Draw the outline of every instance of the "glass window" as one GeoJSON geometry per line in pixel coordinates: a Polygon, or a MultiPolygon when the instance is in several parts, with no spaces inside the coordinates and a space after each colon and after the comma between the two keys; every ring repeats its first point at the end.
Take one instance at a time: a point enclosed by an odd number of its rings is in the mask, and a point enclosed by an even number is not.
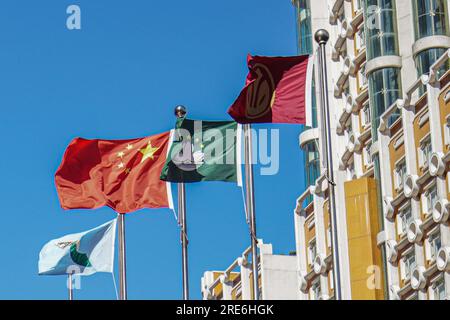
{"type": "Polygon", "coordinates": [[[433,184],[431,188],[427,191],[426,195],[427,199],[427,213],[431,213],[435,204],[438,199],[437,193],[437,189],[436,184],[433,184]]]}
{"type": "Polygon", "coordinates": [[[313,239],[309,242],[308,248],[309,260],[310,265],[312,265],[317,254],[317,250],[316,241],[317,240],[313,239]]]}
{"type": "Polygon", "coordinates": [[[304,146],[305,162],[305,178],[307,186],[314,185],[316,180],[319,176],[320,172],[320,161],[319,154],[317,146],[318,141],[311,141],[304,146]]]}
{"type": "Polygon", "coordinates": [[[431,138],[429,137],[420,143],[420,166],[425,168],[428,167],[430,158],[431,158],[432,150],[431,138]]]}
{"type": "Polygon", "coordinates": [[[402,229],[402,233],[405,234],[407,230],[408,227],[413,220],[412,212],[411,209],[410,205],[408,205],[406,206],[400,210],[399,214],[401,221],[402,229]]]}
{"type": "Polygon", "coordinates": [[[367,61],[377,57],[385,55],[398,55],[396,18],[395,5],[394,0],[365,0],[365,28],[367,52],[367,61]]]}
{"type": "Polygon", "coordinates": [[[361,65],[358,71],[358,76],[359,86],[360,88],[364,87],[367,83],[367,79],[365,69],[366,65],[365,63],[361,65]]]}
{"type": "Polygon", "coordinates": [[[441,247],[441,241],[440,232],[438,231],[430,235],[428,240],[430,245],[430,257],[432,261],[435,261],[439,250],[441,247]]]}
{"type": "MultiPolygon", "coordinates": [[[[368,76],[369,84],[369,93],[371,109],[372,127],[372,135],[377,141],[377,131],[379,124],[379,118],[387,108],[391,106],[401,95],[400,73],[398,68],[383,68],[373,72],[368,76]]],[[[398,116],[397,112],[391,116],[390,123],[392,123],[398,116]]]]}
{"type": "Polygon", "coordinates": [[[414,249],[407,253],[404,258],[405,272],[406,279],[410,279],[412,271],[414,270],[416,266],[416,262],[414,249]]]}
{"type": "Polygon", "coordinates": [[[424,37],[436,35],[449,35],[449,31],[447,13],[447,0],[412,0],[414,8],[414,20],[415,36],[416,40],[424,37]]]}
{"type": "Polygon", "coordinates": [[[447,117],[444,130],[444,136],[445,144],[448,145],[450,144],[450,117],[447,117]]]}
{"type": "MultiPolygon", "coordinates": [[[[431,65],[440,57],[447,51],[443,48],[431,48],[418,53],[415,57],[415,63],[417,71],[418,77],[422,75],[428,75],[430,70],[431,65]]],[[[450,61],[448,60],[437,72],[437,79],[440,79],[450,67],[450,61]]],[[[421,95],[425,92],[426,88],[423,84],[419,89],[419,94],[421,95]]]]}
{"type": "Polygon", "coordinates": [[[310,54],[312,53],[312,39],[311,20],[311,16],[309,0],[296,0],[294,6],[295,4],[297,24],[298,53],[299,55],[310,54]]]}
{"type": "Polygon", "coordinates": [[[362,24],[359,29],[357,33],[357,44],[358,50],[360,50],[364,48],[366,44],[365,41],[366,41],[366,37],[364,25],[362,24]]]}
{"type": "Polygon", "coordinates": [[[432,286],[434,295],[434,300],[446,300],[445,284],[443,276],[441,276],[434,282],[432,286]]]}
{"type": "Polygon", "coordinates": [[[363,107],[363,115],[364,117],[363,126],[370,125],[371,119],[370,107],[369,103],[365,103],[363,107]]]}
{"type": "Polygon", "coordinates": [[[366,145],[364,149],[364,163],[366,167],[371,165],[372,163],[372,159],[371,148],[372,144],[370,140],[366,145]]]}
{"type": "Polygon", "coordinates": [[[314,300],[318,300],[321,296],[320,278],[321,277],[317,277],[312,283],[311,288],[311,299],[314,300]]]}
{"type": "Polygon", "coordinates": [[[395,169],[395,173],[394,178],[396,179],[395,184],[396,189],[398,190],[402,190],[403,188],[406,177],[407,170],[406,168],[406,164],[405,160],[402,160],[396,165],[395,169]]]}

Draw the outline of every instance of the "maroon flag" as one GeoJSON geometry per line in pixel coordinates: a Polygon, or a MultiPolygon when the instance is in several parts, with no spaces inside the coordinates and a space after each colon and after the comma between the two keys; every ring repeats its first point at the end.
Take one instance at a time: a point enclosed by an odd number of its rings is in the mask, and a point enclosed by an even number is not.
{"type": "Polygon", "coordinates": [[[247,61],[249,70],[244,88],[237,99],[229,109],[228,112],[238,123],[287,123],[306,124],[307,113],[305,109],[310,108],[310,102],[312,67],[312,60],[309,56],[275,57],[252,56],[248,55],[247,61]]]}

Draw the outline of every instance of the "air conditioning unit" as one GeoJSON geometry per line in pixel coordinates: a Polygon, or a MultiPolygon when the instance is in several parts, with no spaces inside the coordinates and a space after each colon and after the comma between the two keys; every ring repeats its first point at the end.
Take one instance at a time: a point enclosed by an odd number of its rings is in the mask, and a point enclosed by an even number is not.
{"type": "Polygon", "coordinates": [[[438,251],[436,261],[436,265],[439,271],[446,271],[446,272],[450,271],[450,247],[443,247],[438,251]]]}
{"type": "Polygon", "coordinates": [[[443,163],[444,154],[440,152],[433,152],[430,157],[429,164],[429,172],[431,176],[440,176],[444,174],[446,168],[444,162],[443,163]]]}
{"type": "Polygon", "coordinates": [[[427,281],[425,277],[424,273],[426,269],[422,266],[418,266],[412,271],[411,278],[411,287],[415,290],[422,290],[425,288],[427,281]]]}
{"type": "Polygon", "coordinates": [[[437,223],[445,223],[449,218],[449,210],[450,204],[448,200],[446,199],[441,199],[435,202],[432,213],[433,220],[437,223]]]}
{"type": "Polygon", "coordinates": [[[409,242],[414,243],[418,243],[422,240],[423,236],[422,225],[422,221],[418,219],[416,219],[409,224],[407,228],[407,237],[409,242]]]}
{"type": "Polygon", "coordinates": [[[409,175],[411,174],[407,175],[404,181],[404,188],[403,188],[405,196],[408,198],[417,197],[418,193],[419,195],[420,188],[417,182],[419,176],[415,175],[409,175]]]}
{"type": "Polygon", "coordinates": [[[318,274],[323,274],[325,273],[327,268],[324,255],[322,254],[317,254],[317,255],[314,260],[313,267],[315,273],[318,274]]]}

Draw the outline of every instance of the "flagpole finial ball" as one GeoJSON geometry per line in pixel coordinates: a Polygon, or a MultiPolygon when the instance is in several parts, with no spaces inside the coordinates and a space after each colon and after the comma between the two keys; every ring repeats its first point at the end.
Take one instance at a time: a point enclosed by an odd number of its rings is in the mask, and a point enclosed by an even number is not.
{"type": "Polygon", "coordinates": [[[174,113],[177,118],[182,118],[186,115],[187,111],[185,107],[181,105],[179,105],[175,107],[174,113]]]}
{"type": "Polygon", "coordinates": [[[328,42],[329,38],[329,34],[327,30],[323,29],[318,29],[320,30],[317,30],[314,36],[315,39],[318,44],[325,44],[328,42]]]}

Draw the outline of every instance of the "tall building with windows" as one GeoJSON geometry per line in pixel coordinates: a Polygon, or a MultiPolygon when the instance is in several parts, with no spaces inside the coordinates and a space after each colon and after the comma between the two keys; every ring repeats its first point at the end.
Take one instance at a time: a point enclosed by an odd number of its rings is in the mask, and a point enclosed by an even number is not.
{"type": "MultiPolygon", "coordinates": [[[[323,116],[320,111],[320,98],[312,102],[313,125],[302,129],[299,138],[300,147],[305,156],[306,186],[297,200],[294,212],[295,224],[298,279],[298,299],[334,299],[335,277],[340,277],[342,299],[450,299],[450,173],[450,73],[449,69],[450,41],[449,0],[292,0],[296,13],[299,54],[314,54],[318,48],[312,36],[319,29],[326,29],[331,36],[326,46],[328,74],[331,136],[336,197],[336,221],[333,230],[330,216],[324,140],[323,116]],[[338,246],[340,274],[334,274],[333,249],[338,246]],[[332,242],[334,230],[337,237],[337,243],[332,242]]],[[[315,80],[313,96],[320,97],[320,84],[315,80]]],[[[318,79],[318,69],[316,65],[313,78],[318,79]]]]}
{"type": "MultiPolygon", "coordinates": [[[[258,239],[258,281],[259,295],[258,299],[267,300],[295,300],[298,298],[297,281],[297,266],[295,256],[289,255],[277,255],[273,254],[272,245],[264,243],[262,239],[258,239]]],[[[245,251],[232,262],[225,270],[215,271],[205,271],[201,281],[201,285],[202,295],[204,300],[254,300],[253,285],[253,271],[250,246],[245,251]]]]}

